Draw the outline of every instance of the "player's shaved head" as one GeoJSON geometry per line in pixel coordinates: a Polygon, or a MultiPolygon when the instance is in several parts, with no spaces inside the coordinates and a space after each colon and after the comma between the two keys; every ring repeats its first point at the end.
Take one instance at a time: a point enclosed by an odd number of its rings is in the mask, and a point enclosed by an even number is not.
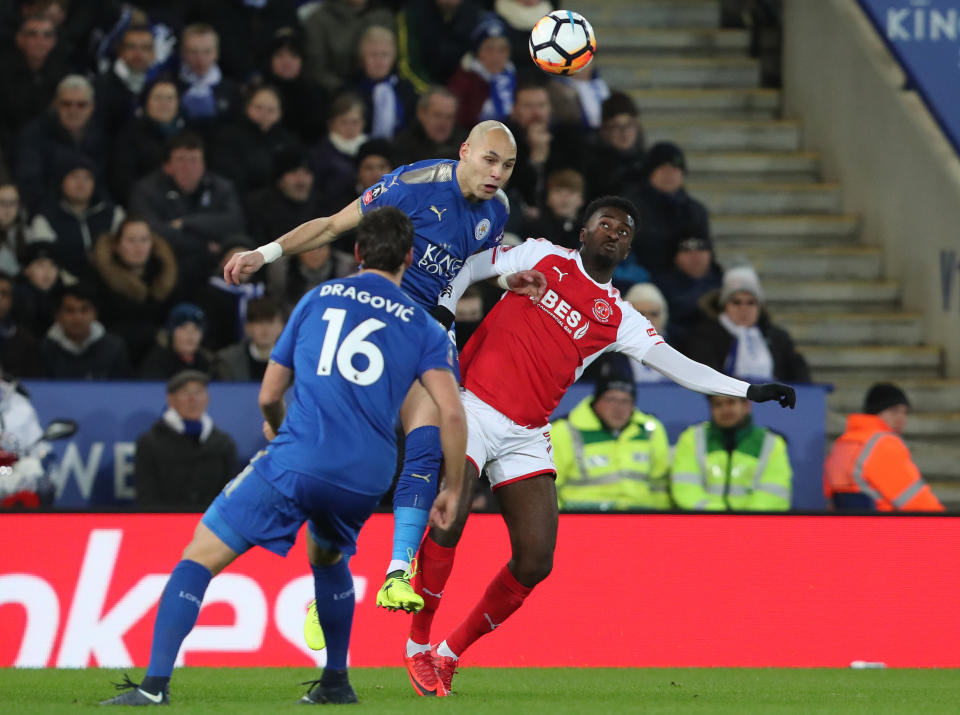
{"type": "Polygon", "coordinates": [[[479,147],[491,132],[497,132],[491,139],[505,139],[513,148],[515,154],[516,150],[516,141],[511,131],[506,125],[499,121],[495,120],[485,120],[474,126],[466,139],[466,143],[474,147],[479,147]]]}

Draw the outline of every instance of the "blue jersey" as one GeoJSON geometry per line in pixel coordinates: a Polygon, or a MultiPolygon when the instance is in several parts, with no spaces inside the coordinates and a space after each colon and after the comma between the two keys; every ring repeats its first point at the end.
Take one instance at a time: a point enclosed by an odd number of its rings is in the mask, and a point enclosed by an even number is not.
{"type": "Polygon", "coordinates": [[[413,263],[404,274],[401,286],[420,305],[430,310],[436,305],[441,291],[456,275],[467,258],[478,251],[492,247],[500,243],[509,213],[509,202],[501,189],[490,200],[471,202],[465,199],[456,179],[456,160],[427,160],[400,167],[382,177],[381,181],[364,191],[359,202],[362,213],[390,204],[405,212],[412,221],[415,231],[413,263]]]}
{"type": "Polygon", "coordinates": [[[388,279],[370,272],[327,282],[308,292],[297,304],[272,353],[270,359],[294,371],[294,381],[285,421],[263,456],[253,462],[255,470],[281,492],[293,499],[294,480],[285,485],[282,473],[288,471],[336,482],[340,487],[361,494],[382,494],[389,488],[396,466],[395,426],[401,405],[412,383],[430,368],[454,369],[455,351],[442,327],[388,279]]]}

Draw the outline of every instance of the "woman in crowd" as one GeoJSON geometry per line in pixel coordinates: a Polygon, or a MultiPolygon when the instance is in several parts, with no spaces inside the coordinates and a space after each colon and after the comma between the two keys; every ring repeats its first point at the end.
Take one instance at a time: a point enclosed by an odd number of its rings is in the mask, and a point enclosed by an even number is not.
{"type": "Polygon", "coordinates": [[[368,138],[364,132],[365,116],[365,107],[363,99],[355,94],[341,94],[332,104],[328,121],[328,135],[308,151],[308,160],[315,176],[320,177],[325,187],[326,198],[325,203],[342,207],[355,197],[356,157],[361,146],[368,138]]]}
{"type": "Polygon", "coordinates": [[[19,191],[13,182],[0,179],[0,271],[11,276],[16,276],[20,270],[20,262],[29,234],[25,213],[22,209],[20,202],[19,191]]]}
{"type": "Polygon", "coordinates": [[[143,379],[158,380],[166,380],[183,370],[196,370],[210,375],[213,360],[212,354],[201,346],[206,325],[206,317],[199,307],[190,303],[179,303],[171,310],[167,319],[166,332],[160,336],[159,342],[147,356],[139,374],[143,379]]]}
{"type": "Polygon", "coordinates": [[[138,366],[155,341],[158,331],[162,326],[177,283],[178,270],[173,251],[164,239],[152,233],[146,221],[137,217],[127,217],[114,233],[102,235],[97,241],[93,256],[93,264],[99,280],[99,318],[107,329],[125,340],[131,363],[138,366]]]}

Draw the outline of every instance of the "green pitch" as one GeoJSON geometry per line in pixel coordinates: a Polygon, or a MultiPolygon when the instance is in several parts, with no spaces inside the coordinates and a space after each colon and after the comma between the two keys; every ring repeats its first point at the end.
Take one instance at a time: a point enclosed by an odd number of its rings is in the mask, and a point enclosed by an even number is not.
{"type": "MultiPolygon", "coordinates": [[[[957,713],[960,701],[960,670],[694,669],[499,669],[467,668],[455,677],[456,695],[447,700],[416,697],[402,669],[353,669],[351,678],[361,702],[348,711],[401,714],[494,712],[554,715],[561,713],[687,713],[850,713],[957,713]]],[[[227,712],[231,714],[275,712],[295,708],[296,701],[306,689],[299,682],[318,677],[315,669],[225,669],[187,668],[176,670],[172,690],[172,708],[183,713],[227,712]]],[[[97,669],[83,670],[28,670],[0,669],[0,713],[103,712],[95,703],[116,694],[110,683],[121,679],[122,671],[97,669]]],[[[140,680],[143,670],[130,669],[131,678],[140,680]]]]}

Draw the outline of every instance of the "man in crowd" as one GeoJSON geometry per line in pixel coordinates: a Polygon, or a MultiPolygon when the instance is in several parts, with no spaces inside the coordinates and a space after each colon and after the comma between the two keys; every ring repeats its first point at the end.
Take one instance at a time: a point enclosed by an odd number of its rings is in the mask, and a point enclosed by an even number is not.
{"type": "Polygon", "coordinates": [[[218,64],[219,48],[219,35],[212,26],[204,23],[194,23],[184,28],[182,35],[182,60],[179,78],[182,109],[189,122],[199,130],[209,134],[221,123],[239,114],[241,103],[240,86],[233,80],[224,76],[218,64]]]}
{"type": "Polygon", "coordinates": [[[457,107],[456,97],[444,87],[431,87],[419,97],[416,107],[416,119],[394,137],[397,154],[397,164],[408,164],[418,161],[438,158],[457,159],[459,148],[465,138],[462,130],[458,128],[455,122],[457,107]]]}
{"type": "Polygon", "coordinates": [[[218,351],[213,373],[218,379],[236,381],[258,381],[262,380],[272,351],[284,327],[283,316],[277,303],[270,297],[261,297],[250,300],[247,306],[244,328],[245,338],[241,341],[218,351]]]}
{"type": "Polygon", "coordinates": [[[359,275],[324,284],[300,301],[273,353],[260,390],[259,403],[265,420],[264,433],[272,440],[209,506],[160,598],[147,674],[139,685],[128,680],[129,690],[104,703],[112,705],[168,704],[170,679],[180,646],[196,622],[206,588],[213,577],[255,544],[282,556],[287,553],[307,520],[307,551],[313,574],[320,623],[326,638],[327,656],[323,674],[301,700],[302,704],[355,703],[358,699],[348,679],[347,658],[355,599],[348,558],[355,553],[357,534],[391,484],[396,452],[394,427],[401,405],[412,383],[419,380],[439,409],[445,471],[444,488],[432,503],[432,520],[443,527],[461,506],[465,421],[453,373],[456,357],[442,328],[398,287],[405,269],[411,264],[414,229],[409,219],[396,208],[388,207],[368,214],[358,226],[357,257],[365,267],[359,275]],[[292,381],[295,396],[287,414],[283,397],[292,381]]]}
{"type": "Polygon", "coordinates": [[[752,419],[750,401],[744,398],[725,396],[709,396],[711,420],[688,428],[680,436],[675,447],[670,482],[672,499],[679,509],[698,511],[784,511],[789,509],[792,489],[792,472],[785,440],[774,431],[756,425],[752,419]]]}
{"type": "Polygon", "coordinates": [[[636,386],[630,374],[611,374],[597,381],[594,394],[578,403],[566,418],[553,423],[550,430],[556,473],[556,486],[560,510],[588,510],[669,509],[670,501],[667,486],[670,451],[666,430],[660,420],[635,408],[636,386]]]}
{"type": "Polygon", "coordinates": [[[155,61],[154,39],[151,29],[145,25],[131,25],[123,34],[117,49],[117,57],[109,71],[95,79],[94,86],[97,105],[97,111],[101,125],[108,136],[115,136],[127,121],[134,116],[140,94],[144,87],[147,79],[147,74],[155,61]]]}
{"type": "Polygon", "coordinates": [[[836,510],[918,511],[945,511],[943,506],[921,475],[901,437],[905,429],[910,404],[904,390],[890,383],[876,383],[865,394],[862,412],[847,416],[845,432],[834,442],[824,466],[824,486],[829,506],[836,510]]]}
{"type": "Polygon", "coordinates": [[[134,473],[138,507],[151,510],[204,510],[237,470],[237,447],[230,435],[215,426],[207,411],[209,396],[207,388],[209,377],[202,371],[184,370],[171,377],[166,383],[167,409],[148,431],[137,437],[134,473]]]}

